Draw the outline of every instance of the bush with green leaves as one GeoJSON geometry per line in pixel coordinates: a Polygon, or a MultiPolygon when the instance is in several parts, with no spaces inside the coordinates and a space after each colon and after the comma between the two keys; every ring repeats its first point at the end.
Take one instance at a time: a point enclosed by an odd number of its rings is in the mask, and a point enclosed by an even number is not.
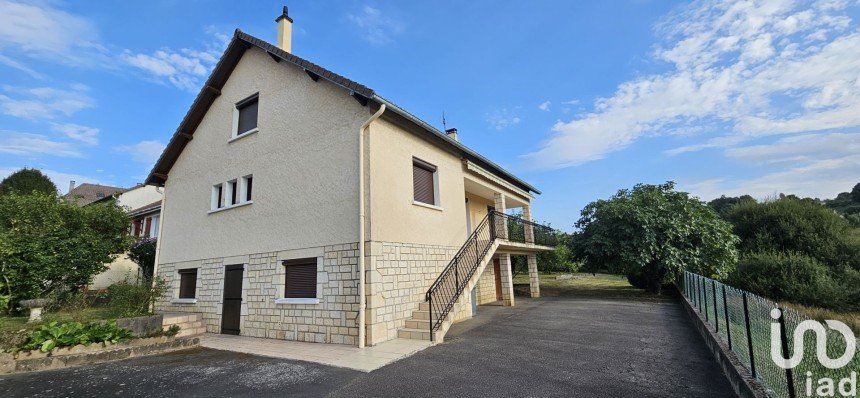
{"type": "Polygon", "coordinates": [[[130,240],[126,233],[129,221],[125,211],[112,202],[81,207],[58,198],[54,195],[40,194],[23,195],[11,194],[0,199],[0,273],[4,290],[1,294],[8,295],[13,305],[23,299],[40,298],[61,290],[72,290],[88,285],[95,275],[105,270],[113,259],[128,248],[130,240]]]}
{"type": "Polygon", "coordinates": [[[839,282],[834,280],[828,267],[817,259],[800,253],[758,252],[743,255],[739,261],[738,266],[730,275],[727,282],[732,286],[755,293],[776,301],[785,301],[810,306],[818,306],[831,308],[838,307],[843,304],[846,298],[845,291],[839,282]]]}
{"type": "Polygon", "coordinates": [[[84,324],[79,322],[67,322],[63,323],[53,322],[42,325],[33,331],[23,343],[15,347],[15,351],[22,350],[39,350],[43,352],[48,352],[58,347],[67,347],[81,344],[86,345],[109,342],[114,343],[134,338],[134,336],[129,330],[118,327],[115,321],[102,323],[94,322],[84,324]]]}
{"type": "Polygon", "coordinates": [[[139,282],[135,282],[123,281],[112,285],[107,289],[108,305],[112,314],[118,317],[131,317],[147,315],[151,313],[150,308],[158,299],[166,294],[167,290],[167,284],[165,280],[161,278],[156,278],[154,283],[148,279],[144,279],[139,282]]]}
{"type": "Polygon", "coordinates": [[[57,194],[57,189],[54,183],[38,169],[24,168],[11,174],[0,182],[0,196],[14,194],[28,195],[34,192],[53,196],[57,194]]]}
{"type": "Polygon", "coordinates": [[[684,269],[721,280],[733,270],[737,260],[737,237],[732,234],[731,225],[718,216],[715,211],[687,193],[675,191],[673,181],[658,185],[637,184],[632,190],[623,189],[611,198],[590,203],[582,210],[572,242],[574,257],[585,262],[584,270],[591,271],[606,269],[611,272],[644,278],[640,285],[652,292],[660,293],[663,285],[676,279],[684,269]]]}
{"type": "Polygon", "coordinates": [[[128,252],[128,257],[139,266],[145,279],[149,279],[153,276],[155,261],[155,257],[157,245],[157,238],[151,237],[153,238],[143,238],[136,241],[132,244],[128,252]]]}

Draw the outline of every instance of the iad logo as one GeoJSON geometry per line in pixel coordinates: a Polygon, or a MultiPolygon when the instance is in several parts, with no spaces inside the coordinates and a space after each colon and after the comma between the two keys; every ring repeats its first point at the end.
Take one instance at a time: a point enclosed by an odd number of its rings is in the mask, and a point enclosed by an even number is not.
{"type": "MultiPolygon", "coordinates": [[[[780,325],[777,321],[771,324],[771,356],[773,361],[783,369],[791,369],[795,367],[802,361],[805,351],[804,336],[807,331],[815,331],[816,339],[816,355],[822,366],[831,369],[840,369],[847,365],[854,357],[856,350],[856,339],[851,329],[845,324],[839,321],[829,320],[824,321],[828,327],[841,333],[846,342],[846,349],[842,356],[835,359],[829,358],[827,352],[827,331],[821,323],[813,320],[806,320],[799,323],[793,333],[794,348],[793,355],[789,358],[783,358],[781,350],[780,325]]],[[[773,309],[770,316],[775,320],[779,320],[783,313],[778,309],[773,309]]]]}
{"type": "MultiPolygon", "coordinates": [[[[771,323],[771,357],[774,363],[784,369],[792,369],[802,362],[805,352],[804,336],[809,330],[815,333],[817,359],[821,365],[829,369],[842,369],[855,357],[857,340],[852,331],[846,324],[833,320],[824,320],[828,327],[840,333],[846,343],[845,351],[839,358],[831,359],[827,354],[827,331],[822,323],[812,320],[806,320],[801,322],[796,326],[792,335],[794,344],[793,353],[790,358],[784,358],[782,353],[781,322],[775,322],[771,323]]],[[[856,397],[857,385],[857,373],[852,371],[850,376],[837,381],[830,377],[823,377],[817,380],[816,396],[831,397],[836,396],[837,389],[842,396],[849,397],[856,397]]],[[[806,396],[813,396],[813,372],[806,372],[806,396]]],[[[774,320],[779,321],[783,313],[778,309],[772,309],[771,316],[774,320]]]]}

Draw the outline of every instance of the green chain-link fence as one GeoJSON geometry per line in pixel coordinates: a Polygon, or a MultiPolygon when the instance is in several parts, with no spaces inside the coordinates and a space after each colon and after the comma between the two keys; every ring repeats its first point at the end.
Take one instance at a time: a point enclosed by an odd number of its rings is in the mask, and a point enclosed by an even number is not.
{"type": "MultiPolygon", "coordinates": [[[[802,361],[792,369],[782,369],[771,358],[771,325],[780,325],[780,333],[773,337],[779,345],[777,349],[787,357],[794,353],[794,331],[797,325],[810,318],[794,310],[781,307],[776,303],[756,295],[686,271],[679,282],[683,294],[750,371],[769,391],[771,396],[792,398],[807,396],[807,379],[811,380],[812,396],[816,396],[819,380],[825,377],[830,378],[837,384],[835,394],[839,397],[838,384],[842,378],[852,377],[852,372],[860,372],[860,356],[856,355],[848,365],[839,369],[829,369],[821,364],[817,358],[815,333],[809,331],[803,335],[804,353],[802,361]],[[775,308],[781,311],[781,319],[773,319],[772,312],[775,308]]],[[[846,351],[846,341],[838,331],[827,328],[827,351],[829,359],[839,357],[846,351]]]]}

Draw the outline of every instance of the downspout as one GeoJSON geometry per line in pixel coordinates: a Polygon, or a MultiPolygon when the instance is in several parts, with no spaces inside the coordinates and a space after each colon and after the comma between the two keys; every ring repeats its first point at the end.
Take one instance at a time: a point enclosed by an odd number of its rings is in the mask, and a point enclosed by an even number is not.
{"type": "Polygon", "coordinates": [[[358,266],[359,270],[359,278],[358,289],[359,299],[358,322],[358,347],[361,348],[365,347],[365,309],[366,305],[365,288],[365,221],[366,217],[365,210],[365,197],[364,193],[365,189],[364,152],[364,132],[372,122],[379,118],[386,109],[386,104],[381,104],[380,108],[362,125],[359,131],[359,242],[358,246],[359,254],[358,266]]]}
{"type": "MultiPolygon", "coordinates": [[[[156,249],[153,268],[152,285],[153,289],[155,287],[157,280],[159,260],[161,251],[162,241],[162,231],[164,223],[164,219],[163,214],[166,202],[166,191],[163,192],[160,188],[161,187],[155,186],[156,191],[162,194],[161,207],[159,211],[158,235],[156,241],[156,249]]],[[[150,306],[150,311],[154,312],[154,302],[150,306]]]]}

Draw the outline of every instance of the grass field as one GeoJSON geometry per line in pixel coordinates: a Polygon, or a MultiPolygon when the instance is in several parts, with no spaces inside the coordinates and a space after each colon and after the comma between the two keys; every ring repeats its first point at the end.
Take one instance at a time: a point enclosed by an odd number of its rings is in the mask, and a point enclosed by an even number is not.
{"type": "MultiPolygon", "coordinates": [[[[541,296],[571,296],[624,299],[647,300],[665,300],[673,297],[674,292],[667,292],[662,295],[656,295],[634,287],[629,284],[624,276],[606,274],[574,273],[570,279],[558,279],[562,274],[540,274],[540,282],[541,296]]],[[[514,284],[529,284],[528,274],[519,274],[514,277],[514,284]]]]}

